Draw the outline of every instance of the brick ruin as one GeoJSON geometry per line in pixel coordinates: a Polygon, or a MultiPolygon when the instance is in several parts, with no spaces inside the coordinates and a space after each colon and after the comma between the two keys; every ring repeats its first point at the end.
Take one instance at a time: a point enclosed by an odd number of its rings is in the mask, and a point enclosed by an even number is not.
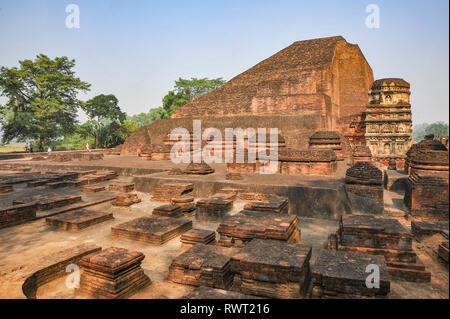
{"type": "Polygon", "coordinates": [[[83,257],[80,263],[83,270],[80,280],[80,288],[81,292],[93,298],[110,299],[126,298],[132,295],[139,290],[151,284],[151,279],[145,274],[140,265],[145,256],[141,252],[131,251],[123,248],[111,247],[83,257]]]}
{"type": "Polygon", "coordinates": [[[371,162],[372,160],[372,155],[371,151],[369,147],[365,145],[357,145],[353,147],[352,152],[352,163],[353,165],[359,162],[371,162]]]}
{"type": "Polygon", "coordinates": [[[311,135],[309,141],[309,148],[314,149],[329,149],[334,151],[338,159],[339,160],[343,160],[343,149],[342,145],[341,138],[337,132],[331,131],[319,131],[311,135]]]}
{"type": "Polygon", "coordinates": [[[412,236],[396,219],[379,218],[369,215],[349,215],[341,217],[339,228],[335,234],[330,235],[328,248],[330,249],[384,256],[386,263],[387,269],[391,277],[401,280],[416,282],[429,282],[431,278],[431,274],[425,267],[412,248],[412,236]]]}
{"type": "Polygon", "coordinates": [[[380,159],[386,158],[390,159],[394,158],[404,163],[405,155],[411,144],[412,138],[412,127],[410,97],[410,84],[403,79],[395,78],[377,79],[372,85],[369,94],[369,103],[363,116],[366,130],[365,136],[366,144],[370,147],[373,157],[380,159]]]}
{"type": "Polygon", "coordinates": [[[285,149],[280,152],[279,157],[280,174],[293,175],[330,175],[336,172],[337,168],[337,157],[333,150],[319,149],[285,149]]]}
{"type": "Polygon", "coordinates": [[[360,211],[377,214],[382,214],[384,209],[383,180],[382,172],[376,167],[370,163],[366,162],[358,162],[347,170],[345,180],[345,189],[351,203],[354,211],[360,211]]]}
{"type": "Polygon", "coordinates": [[[435,140],[433,135],[427,135],[424,140],[417,144],[414,144],[407,153],[406,167],[410,175],[406,184],[406,189],[404,198],[404,202],[410,213],[415,218],[436,221],[448,220],[449,208],[449,155],[448,151],[443,144],[435,140]]]}
{"type": "MultiPolygon", "coordinates": [[[[123,145],[106,152],[105,162],[124,161],[113,169],[134,176],[134,180],[107,182],[117,177],[114,171],[87,169],[103,164],[89,163],[84,171],[36,173],[32,170],[39,161],[57,161],[51,165],[71,167],[67,160],[94,161],[105,157],[96,153],[56,154],[50,158],[42,156],[22,167],[1,165],[0,170],[16,170],[16,176],[0,177],[0,192],[6,196],[17,191],[17,184],[37,192],[45,189],[48,194],[14,198],[13,205],[0,208],[0,228],[36,220],[41,215],[50,232],[83,231],[69,234],[73,237],[99,228],[102,242],[114,241],[128,247],[141,247],[152,257],[150,271],[168,261],[159,274],[151,277],[159,282],[151,287],[151,294],[169,281],[167,292],[177,283],[199,287],[184,296],[191,298],[207,297],[256,298],[386,298],[400,281],[430,282],[431,273],[418,256],[412,240],[438,233],[447,236],[436,248],[439,258],[448,263],[448,149],[431,136],[407,150],[411,142],[411,116],[409,100],[409,82],[393,78],[373,81],[372,71],[357,45],[349,44],[342,36],[297,42],[232,79],[218,89],[176,109],[171,119],[163,119],[141,128],[129,137],[123,145]],[[194,156],[194,119],[202,119],[203,134],[208,127],[218,128],[223,134],[226,128],[278,128],[278,139],[261,150],[261,142],[248,136],[242,140],[216,141],[210,137],[199,144],[211,146],[209,156],[237,155],[239,149],[244,153],[244,163],[210,164],[205,162],[175,165],[169,161],[171,148],[177,142],[170,139],[169,133],[173,128],[182,127],[188,131],[189,156],[194,156]],[[389,172],[389,179],[408,179],[404,200],[409,211],[407,216],[388,218],[390,200],[402,200],[392,196],[390,182],[382,177],[386,168],[397,169],[389,172]],[[247,161],[250,151],[264,150],[267,155],[275,149],[279,150],[275,176],[259,176],[260,169],[269,169],[261,161],[265,154],[256,154],[257,163],[247,161]],[[107,209],[98,211],[82,208],[85,196],[102,197],[100,192],[113,192],[110,201],[114,214],[107,209]],[[376,290],[366,287],[367,265],[377,265],[380,271],[380,286],[376,290]],[[329,223],[316,220],[324,217],[340,221],[336,233],[329,236],[329,223]],[[334,210],[322,215],[321,201],[328,201],[334,210]],[[398,221],[405,217],[412,217],[411,232],[398,221]],[[140,163],[127,166],[132,154],[140,163]],[[71,194],[78,187],[83,197],[71,194]],[[56,209],[63,206],[69,210],[64,212],[56,209]],[[401,172],[404,164],[409,174],[401,172]],[[109,235],[104,237],[105,225],[109,235]],[[326,242],[327,249],[319,249],[326,242]]],[[[128,298],[152,283],[141,266],[145,253],[114,247],[103,250],[91,247],[88,255],[83,248],[58,257],[62,263],[43,264],[42,283],[60,271],[69,257],[81,260],[82,270],[80,293],[95,298],[128,298]]],[[[271,141],[266,129],[265,141],[271,141]]]]}
{"type": "Polygon", "coordinates": [[[145,144],[162,145],[173,128],[182,127],[192,132],[192,119],[202,119],[202,127],[216,127],[223,132],[224,128],[240,128],[276,127],[284,138],[288,147],[299,148],[307,148],[310,136],[317,131],[337,131],[345,138],[352,138],[356,130],[350,126],[361,116],[367,103],[367,94],[373,81],[372,71],[358,45],[348,43],[342,36],[331,37],[296,42],[227,82],[216,90],[200,97],[176,110],[168,120],[160,120],[140,129],[127,139],[121,150],[121,155],[138,155],[145,144]]]}

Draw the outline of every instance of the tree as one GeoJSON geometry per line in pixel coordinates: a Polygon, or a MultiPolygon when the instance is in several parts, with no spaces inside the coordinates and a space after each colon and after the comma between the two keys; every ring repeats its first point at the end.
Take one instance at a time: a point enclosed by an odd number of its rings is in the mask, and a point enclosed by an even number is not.
{"type": "Polygon", "coordinates": [[[191,78],[190,80],[179,78],[175,83],[174,90],[169,91],[164,97],[162,101],[163,103],[162,109],[157,111],[160,113],[161,118],[170,118],[171,114],[178,108],[199,97],[216,89],[226,82],[221,78],[211,79],[205,78],[199,79],[195,78],[191,78]]]}
{"type": "Polygon", "coordinates": [[[413,130],[412,137],[414,141],[419,142],[423,140],[425,135],[425,129],[426,129],[428,125],[427,123],[423,123],[421,124],[417,124],[413,126],[413,130]]]}
{"type": "Polygon", "coordinates": [[[436,136],[448,136],[449,134],[449,125],[443,122],[436,122],[427,126],[425,130],[425,135],[433,134],[436,136]]]}
{"type": "Polygon", "coordinates": [[[109,125],[105,122],[114,122],[118,121],[120,124],[126,120],[126,114],[122,112],[118,104],[118,100],[113,94],[107,95],[102,94],[96,96],[88,101],[83,105],[83,109],[91,120],[84,125],[85,132],[94,137],[95,144],[95,148],[98,148],[99,144],[99,137],[100,131],[103,125],[109,125]]]}
{"type": "Polygon", "coordinates": [[[0,70],[0,95],[7,98],[6,104],[0,106],[0,121],[3,131],[2,141],[8,142],[14,139],[21,141],[28,139],[34,139],[39,141],[39,150],[43,152],[46,142],[70,133],[74,131],[76,122],[77,110],[83,103],[77,99],[78,92],[85,92],[89,90],[90,85],[76,77],[74,72],[75,60],[70,60],[65,56],[52,59],[43,54],[39,54],[34,61],[30,60],[19,61],[20,67],[9,68],[2,66],[0,70]]]}
{"type": "Polygon", "coordinates": [[[448,136],[449,134],[449,125],[443,122],[434,122],[436,123],[429,124],[425,123],[419,124],[414,125],[413,130],[413,140],[417,142],[419,142],[423,140],[425,135],[432,134],[436,136],[448,136]]]}

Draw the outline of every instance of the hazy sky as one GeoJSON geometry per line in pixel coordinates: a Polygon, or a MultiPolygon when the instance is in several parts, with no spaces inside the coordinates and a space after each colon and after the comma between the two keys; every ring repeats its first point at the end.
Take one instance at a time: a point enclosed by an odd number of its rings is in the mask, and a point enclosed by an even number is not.
{"type": "Polygon", "coordinates": [[[141,0],[125,1],[101,0],[79,1],[0,0],[0,65],[15,66],[18,60],[34,58],[40,52],[52,57],[65,55],[76,60],[76,75],[92,84],[91,91],[79,98],[86,99],[101,93],[117,95],[123,110],[130,114],[136,114],[161,105],[161,100],[179,77],[223,77],[228,80],[296,41],[342,34],[349,43],[357,43],[374,71],[374,78],[401,77],[411,83],[411,99],[414,123],[430,122],[442,120],[448,122],[449,112],[449,9],[447,0],[413,1],[409,0],[371,1],[341,0],[319,1],[211,0],[159,1],[141,0]],[[80,10],[80,29],[66,28],[66,6],[72,3],[78,5],[80,10]],[[372,3],[380,7],[380,29],[366,28],[366,6],[372,3]]]}

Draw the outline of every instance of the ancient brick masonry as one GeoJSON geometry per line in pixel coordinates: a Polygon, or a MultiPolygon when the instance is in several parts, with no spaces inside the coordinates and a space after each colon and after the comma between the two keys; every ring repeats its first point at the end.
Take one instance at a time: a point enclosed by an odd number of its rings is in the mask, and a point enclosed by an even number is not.
{"type": "Polygon", "coordinates": [[[213,231],[202,229],[192,229],[182,234],[180,240],[183,245],[188,246],[199,244],[213,244],[215,241],[216,235],[215,231],[213,231]]]}
{"type": "Polygon", "coordinates": [[[233,274],[230,262],[231,256],[238,251],[232,248],[218,247],[219,246],[198,244],[194,246],[174,259],[169,268],[168,280],[178,283],[199,286],[204,286],[223,289],[227,289],[231,286],[233,279],[233,274]]]}
{"type": "Polygon", "coordinates": [[[352,205],[352,209],[355,211],[372,212],[370,213],[381,214],[384,210],[383,187],[383,176],[381,171],[373,165],[367,162],[357,162],[356,164],[347,170],[345,181],[345,189],[352,205]]]}
{"type": "Polygon", "coordinates": [[[13,186],[11,185],[7,185],[4,184],[0,185],[0,194],[2,193],[6,193],[14,191],[13,190],[13,186]]]}
{"type": "Polygon", "coordinates": [[[410,84],[402,79],[395,78],[377,79],[372,85],[369,94],[369,104],[365,113],[365,121],[366,131],[365,138],[367,144],[370,148],[373,156],[379,158],[402,158],[404,160],[406,153],[411,144],[412,136],[412,130],[410,96],[410,84]]]}
{"type": "Polygon", "coordinates": [[[105,186],[86,186],[82,188],[82,192],[87,193],[95,193],[99,192],[104,191],[106,190],[105,186]]]}
{"type": "Polygon", "coordinates": [[[173,197],[180,196],[191,193],[194,189],[194,185],[190,183],[167,183],[158,186],[150,192],[151,197],[151,201],[169,202],[173,197]]]}
{"type": "Polygon", "coordinates": [[[180,206],[174,205],[163,205],[157,207],[153,209],[152,215],[159,216],[172,217],[177,218],[183,216],[183,212],[180,206]]]}
{"type": "Polygon", "coordinates": [[[447,266],[448,268],[449,258],[449,241],[443,241],[439,246],[438,250],[438,254],[439,258],[441,258],[447,266]]]}
{"type": "Polygon", "coordinates": [[[349,215],[341,217],[339,228],[335,235],[330,235],[328,248],[346,251],[368,253],[366,254],[385,256],[387,268],[391,277],[406,281],[423,282],[429,282],[431,278],[431,274],[426,269],[415,253],[412,248],[412,236],[396,219],[379,218],[369,215],[349,215]]]}
{"type": "Polygon", "coordinates": [[[373,81],[372,71],[358,45],[348,43],[342,36],[296,42],[227,82],[215,91],[204,95],[176,110],[168,120],[160,120],[138,130],[127,139],[122,148],[122,155],[137,155],[142,145],[162,143],[172,128],[183,127],[192,133],[192,119],[202,118],[202,127],[216,127],[223,132],[225,128],[275,127],[279,129],[279,133],[284,137],[288,146],[295,148],[307,148],[309,136],[318,130],[337,131],[346,137],[353,137],[355,129],[349,126],[364,110],[367,103],[367,93],[373,81]]]}
{"type": "Polygon", "coordinates": [[[147,144],[141,147],[138,155],[141,159],[146,160],[151,160],[152,158],[152,146],[151,144],[147,144]]]}
{"type": "Polygon", "coordinates": [[[29,203],[37,203],[38,209],[41,210],[47,210],[55,208],[73,204],[81,201],[82,200],[81,196],[77,195],[60,195],[53,194],[49,195],[42,195],[32,196],[28,198],[20,199],[13,200],[13,205],[19,205],[29,203]]]}
{"type": "Polygon", "coordinates": [[[432,174],[412,173],[408,179],[408,181],[404,198],[404,202],[410,211],[410,214],[415,218],[423,219],[431,221],[448,221],[449,217],[449,177],[448,173],[436,173],[432,174]]]}
{"type": "Polygon", "coordinates": [[[239,252],[231,257],[231,269],[235,273],[233,285],[233,289],[241,293],[273,298],[302,298],[306,297],[308,291],[310,280],[310,268],[309,261],[311,257],[311,247],[301,244],[287,244],[282,242],[270,240],[253,239],[239,252]]]}
{"type": "Polygon", "coordinates": [[[71,264],[78,264],[82,257],[101,250],[101,247],[98,246],[91,243],[85,243],[80,245],[59,251],[55,252],[53,251],[49,254],[38,259],[31,267],[30,273],[26,275],[27,277],[22,286],[22,291],[27,298],[34,299],[36,298],[36,293],[39,287],[59,277],[67,276],[66,267],[71,264]]]}
{"type": "Polygon", "coordinates": [[[204,199],[199,199],[196,204],[196,219],[200,221],[221,221],[229,211],[231,211],[233,207],[233,199],[221,197],[222,196],[214,196],[204,199]]]}
{"type": "Polygon", "coordinates": [[[178,236],[192,228],[192,221],[186,219],[157,216],[151,216],[147,217],[142,217],[111,227],[112,235],[124,238],[146,242],[156,245],[161,245],[173,238],[178,236]]]}
{"type": "Polygon", "coordinates": [[[201,163],[191,163],[185,168],[183,172],[184,174],[199,175],[205,175],[214,173],[215,170],[210,167],[207,163],[203,162],[201,163]]]}
{"type": "Polygon", "coordinates": [[[300,219],[295,215],[288,215],[276,213],[248,211],[242,211],[238,214],[233,216],[227,216],[217,229],[220,236],[218,243],[223,246],[228,246],[243,247],[246,243],[255,238],[260,239],[270,239],[290,243],[300,243],[300,231],[297,227],[300,219]]]}
{"type": "Polygon", "coordinates": [[[266,201],[258,202],[254,202],[248,203],[244,205],[244,209],[250,211],[259,211],[279,213],[283,214],[287,214],[289,209],[289,201],[287,197],[277,196],[272,196],[266,201]]]}
{"type": "Polygon", "coordinates": [[[142,253],[121,248],[111,247],[99,252],[93,253],[82,258],[80,263],[82,270],[80,281],[80,290],[93,298],[105,298],[109,299],[126,298],[130,296],[151,283],[150,278],[145,274],[140,265],[142,261],[145,257],[142,253]]]}
{"type": "Polygon", "coordinates": [[[97,211],[81,209],[83,210],[79,210],[60,214],[46,218],[46,225],[56,227],[66,230],[73,231],[78,231],[93,225],[109,220],[113,219],[113,213],[106,211],[97,211]]]}
{"type": "Polygon", "coordinates": [[[364,145],[358,145],[353,147],[352,156],[352,165],[353,165],[359,162],[371,162],[372,158],[372,155],[369,147],[364,145]]]}
{"type": "MultiPolygon", "coordinates": [[[[418,143],[412,145],[409,149],[406,154],[405,170],[410,174],[411,172],[411,163],[412,159],[416,156],[419,151],[425,152],[430,151],[449,151],[441,142],[434,139],[434,135],[430,134],[425,136],[424,140],[418,143]]],[[[448,167],[448,160],[447,165],[448,167]]]]}
{"type": "Polygon", "coordinates": [[[280,170],[281,174],[292,175],[301,175],[305,174],[310,175],[310,174],[317,175],[330,175],[337,171],[337,157],[333,150],[311,149],[286,149],[281,151],[278,158],[280,163],[280,170]]]}
{"type": "Polygon", "coordinates": [[[432,223],[420,221],[412,221],[411,224],[411,229],[412,233],[416,238],[420,239],[425,236],[431,236],[435,234],[441,233],[442,234],[448,238],[449,228],[449,223],[447,222],[442,222],[432,223]]]}
{"type": "Polygon", "coordinates": [[[412,158],[411,158],[409,163],[410,167],[410,174],[416,173],[421,174],[421,173],[428,174],[440,173],[444,173],[448,174],[449,170],[449,152],[440,150],[417,150],[412,158]]]}
{"type": "Polygon", "coordinates": [[[309,148],[314,149],[329,149],[334,151],[338,159],[339,160],[343,160],[344,155],[340,136],[337,132],[333,131],[319,131],[311,135],[309,141],[309,148]]]}
{"type": "Polygon", "coordinates": [[[390,291],[390,278],[387,269],[385,260],[383,256],[376,256],[355,252],[321,250],[312,269],[312,298],[359,298],[385,298],[390,291]],[[379,270],[380,277],[379,284],[379,288],[369,288],[366,284],[366,279],[369,274],[365,271],[368,265],[377,265],[379,270]]]}
{"type": "Polygon", "coordinates": [[[0,207],[0,228],[7,227],[26,222],[26,221],[33,220],[36,216],[36,212],[38,208],[38,205],[35,201],[30,203],[20,204],[7,207],[0,207]]]}
{"type": "Polygon", "coordinates": [[[178,196],[171,198],[171,205],[175,205],[180,206],[183,213],[189,213],[195,210],[194,197],[190,195],[186,194],[187,195],[178,196]]]}
{"type": "Polygon", "coordinates": [[[111,200],[111,205],[115,206],[128,207],[136,203],[142,202],[140,198],[138,198],[137,194],[129,193],[125,193],[123,194],[118,194],[112,202],[111,200]]]}
{"type": "Polygon", "coordinates": [[[133,191],[135,187],[134,183],[116,182],[117,183],[111,184],[108,186],[109,191],[118,192],[122,192],[127,193],[133,191]]]}

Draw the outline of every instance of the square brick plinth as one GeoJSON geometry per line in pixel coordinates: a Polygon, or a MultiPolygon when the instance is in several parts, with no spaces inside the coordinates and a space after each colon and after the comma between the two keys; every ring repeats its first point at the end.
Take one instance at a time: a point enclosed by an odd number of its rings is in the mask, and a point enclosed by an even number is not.
{"type": "Polygon", "coordinates": [[[192,228],[192,221],[186,219],[157,216],[151,216],[147,217],[141,217],[112,227],[112,235],[134,240],[142,241],[157,245],[161,245],[173,238],[178,236],[192,228]]]}

